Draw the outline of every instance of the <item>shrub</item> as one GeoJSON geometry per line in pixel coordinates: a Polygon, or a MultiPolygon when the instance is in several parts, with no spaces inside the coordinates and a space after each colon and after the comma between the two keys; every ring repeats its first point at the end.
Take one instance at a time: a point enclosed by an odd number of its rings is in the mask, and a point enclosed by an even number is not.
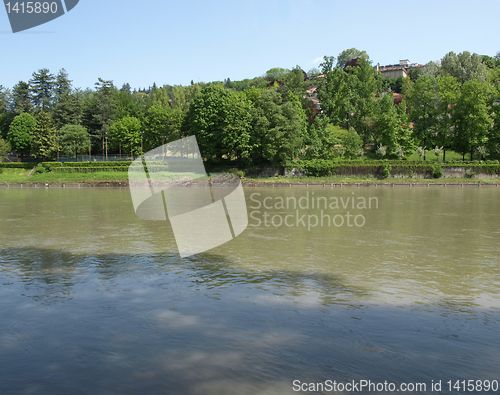
{"type": "Polygon", "coordinates": [[[389,177],[392,169],[389,163],[384,163],[382,166],[382,168],[381,175],[384,179],[389,177]]]}
{"type": "Polygon", "coordinates": [[[234,168],[226,170],[225,169],[224,173],[228,173],[233,174],[240,178],[244,178],[245,176],[245,172],[242,170],[238,170],[237,168],[234,168]]]}
{"type": "Polygon", "coordinates": [[[32,169],[36,164],[37,163],[29,162],[14,162],[12,163],[0,163],[0,168],[9,168],[28,169],[32,169]]]}
{"type": "Polygon", "coordinates": [[[437,164],[433,164],[432,166],[431,164],[431,173],[433,178],[439,178],[443,176],[443,170],[441,165],[437,164]]]}

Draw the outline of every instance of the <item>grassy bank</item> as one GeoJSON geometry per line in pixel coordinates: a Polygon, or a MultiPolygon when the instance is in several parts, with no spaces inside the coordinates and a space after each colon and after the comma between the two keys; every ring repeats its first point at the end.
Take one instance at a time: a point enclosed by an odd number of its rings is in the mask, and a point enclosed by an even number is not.
{"type": "MultiPolygon", "coordinates": [[[[394,183],[401,184],[422,183],[453,184],[460,183],[475,184],[479,183],[490,184],[500,183],[500,178],[477,179],[465,178],[441,178],[435,179],[413,178],[397,178],[391,177],[384,179],[379,179],[371,176],[361,177],[334,176],[314,177],[294,177],[274,176],[276,177],[256,178],[244,178],[243,183],[247,185],[258,184],[338,184],[357,184],[361,183],[372,184],[381,184],[394,183]]],[[[29,175],[30,170],[20,169],[2,169],[0,176],[0,183],[5,184],[48,183],[70,184],[77,183],[118,182],[128,182],[128,173],[120,171],[101,172],[91,173],[46,173],[29,175]]]]}
{"type": "Polygon", "coordinates": [[[6,184],[17,183],[78,183],[101,182],[109,181],[110,182],[128,182],[128,173],[115,171],[90,173],[45,173],[29,175],[30,170],[20,169],[2,169],[0,176],[0,183],[6,184]]]}

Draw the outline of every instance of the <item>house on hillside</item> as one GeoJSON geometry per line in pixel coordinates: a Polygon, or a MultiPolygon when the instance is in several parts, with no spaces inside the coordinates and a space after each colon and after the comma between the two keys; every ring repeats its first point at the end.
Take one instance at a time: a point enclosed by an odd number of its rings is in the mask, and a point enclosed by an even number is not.
{"type": "Polygon", "coordinates": [[[423,67],[424,65],[416,63],[410,63],[409,59],[399,60],[399,64],[382,66],[379,64],[377,64],[376,69],[382,73],[382,76],[387,77],[396,78],[401,77],[406,78],[408,75],[411,69],[423,67]]]}
{"type": "MultiPolygon", "coordinates": [[[[305,97],[310,100],[313,104],[315,111],[319,111],[321,106],[321,104],[317,96],[317,84],[313,83],[310,88],[310,89],[306,90],[306,95],[305,97]]],[[[321,78],[325,78],[327,76],[324,74],[313,77],[309,80],[316,81],[321,78]]]]}

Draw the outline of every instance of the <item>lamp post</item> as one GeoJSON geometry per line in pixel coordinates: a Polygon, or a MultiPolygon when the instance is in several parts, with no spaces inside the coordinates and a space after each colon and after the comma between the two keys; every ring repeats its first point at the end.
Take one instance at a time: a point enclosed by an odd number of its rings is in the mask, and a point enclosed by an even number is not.
{"type": "Polygon", "coordinates": [[[106,161],[108,161],[108,140],[107,131],[106,134],[105,138],[106,146],[106,161]]]}
{"type": "Polygon", "coordinates": [[[90,134],[88,135],[89,139],[89,161],[91,161],[91,136],[90,134]]]}

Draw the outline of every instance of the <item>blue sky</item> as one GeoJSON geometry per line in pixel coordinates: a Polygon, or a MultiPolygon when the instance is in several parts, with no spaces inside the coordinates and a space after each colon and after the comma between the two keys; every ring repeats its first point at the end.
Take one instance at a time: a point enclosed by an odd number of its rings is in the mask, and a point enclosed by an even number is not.
{"type": "Polygon", "coordinates": [[[53,73],[64,67],[75,87],[92,88],[99,77],[113,80],[118,88],[127,81],[134,88],[168,84],[188,85],[191,81],[239,80],[262,75],[269,69],[275,67],[291,68],[298,64],[306,71],[318,65],[322,56],[337,56],[342,50],[353,47],[367,51],[373,63],[392,64],[407,58],[413,62],[424,63],[442,58],[449,51],[461,52],[465,50],[493,56],[500,50],[499,0],[454,1],[446,0],[396,2],[313,0],[233,0],[229,1],[169,0],[80,0],[79,4],[69,13],[44,25],[14,35],[11,31],[6,12],[0,8],[0,34],[2,58],[0,65],[0,84],[11,88],[20,80],[29,81],[33,72],[46,67],[53,73]]]}

